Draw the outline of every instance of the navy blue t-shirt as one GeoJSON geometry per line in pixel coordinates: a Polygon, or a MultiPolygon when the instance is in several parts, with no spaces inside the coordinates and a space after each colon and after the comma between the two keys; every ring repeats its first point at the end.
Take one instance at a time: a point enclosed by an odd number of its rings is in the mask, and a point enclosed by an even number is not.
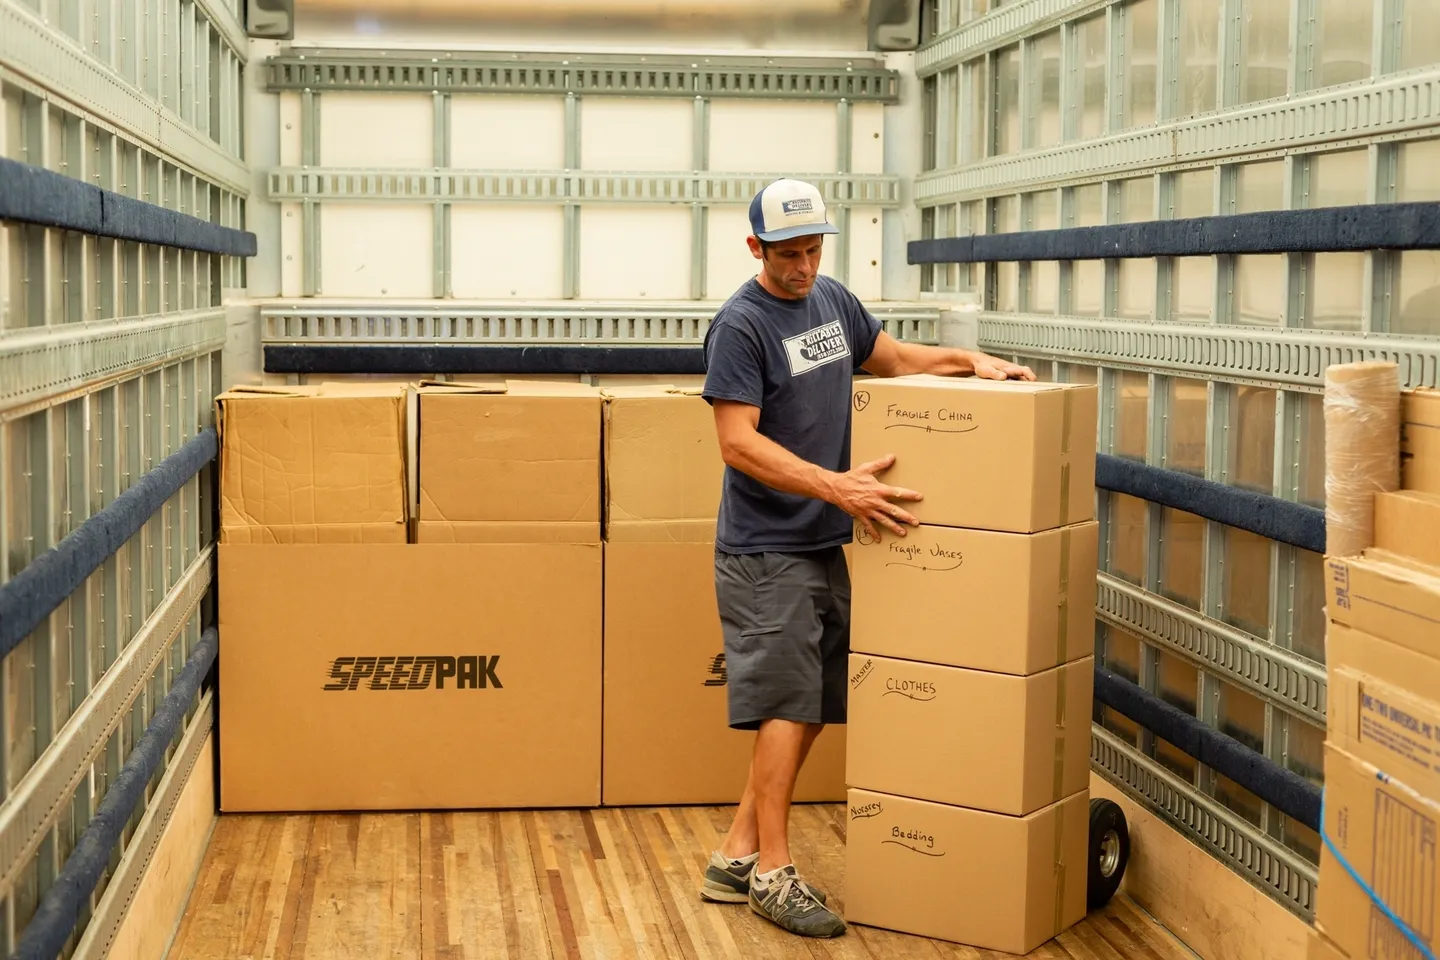
{"type": "MultiPolygon", "coordinates": [[[[882,326],[849,290],[828,276],[819,275],[809,295],[799,301],[772,296],[752,277],[717,312],[705,336],[706,381],[702,392],[707,401],[732,400],[760,407],[758,431],[805,461],[840,473],[849,470],[852,376],[870,356],[882,326]]],[[[778,491],[726,465],[717,525],[717,548],[730,553],[814,550],[850,542],[853,522],[841,508],[817,499],[778,491]]]]}

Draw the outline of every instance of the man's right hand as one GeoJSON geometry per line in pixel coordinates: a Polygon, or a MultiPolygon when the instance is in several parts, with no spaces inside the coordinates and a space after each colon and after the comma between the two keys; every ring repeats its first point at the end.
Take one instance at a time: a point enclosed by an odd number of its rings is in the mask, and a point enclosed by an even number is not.
{"type": "Polygon", "coordinates": [[[905,536],[904,525],[919,526],[918,519],[892,500],[920,501],[923,495],[915,491],[887,485],[878,480],[875,475],[893,465],[895,458],[892,453],[856,467],[843,474],[833,474],[830,479],[831,495],[828,499],[862,524],[875,539],[880,539],[874,524],[881,524],[900,536],[905,536]]]}

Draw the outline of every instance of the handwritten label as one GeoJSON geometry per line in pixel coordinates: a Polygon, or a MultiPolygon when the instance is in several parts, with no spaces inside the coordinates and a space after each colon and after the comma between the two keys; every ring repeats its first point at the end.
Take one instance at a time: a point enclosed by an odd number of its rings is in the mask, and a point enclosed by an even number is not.
{"type": "Polygon", "coordinates": [[[957,569],[963,565],[964,557],[962,551],[934,543],[927,547],[917,544],[892,541],[889,546],[890,553],[901,559],[891,559],[886,566],[898,566],[930,572],[945,572],[957,569]]]}
{"type": "Polygon", "coordinates": [[[877,816],[883,813],[883,806],[881,802],[877,801],[855,807],[851,807],[850,811],[852,820],[872,818],[877,816]]]}
{"type": "Polygon", "coordinates": [[[932,682],[901,679],[890,677],[886,679],[886,689],[885,696],[892,695],[903,696],[916,701],[929,701],[934,699],[937,694],[937,686],[932,682]]]}
{"type": "Polygon", "coordinates": [[[896,421],[887,425],[885,429],[905,428],[922,430],[928,433],[968,433],[978,428],[979,424],[975,421],[973,413],[946,407],[928,409],[904,407],[898,404],[889,403],[886,412],[887,419],[896,421]]]}
{"type": "Polygon", "coordinates": [[[851,678],[852,689],[856,688],[864,682],[873,671],[874,666],[873,661],[867,659],[860,668],[851,678]]]}
{"type": "Polygon", "coordinates": [[[934,851],[935,842],[933,835],[917,830],[905,830],[898,826],[893,826],[891,832],[891,837],[881,842],[897,845],[918,854],[935,857],[941,857],[946,854],[942,851],[934,851]]]}

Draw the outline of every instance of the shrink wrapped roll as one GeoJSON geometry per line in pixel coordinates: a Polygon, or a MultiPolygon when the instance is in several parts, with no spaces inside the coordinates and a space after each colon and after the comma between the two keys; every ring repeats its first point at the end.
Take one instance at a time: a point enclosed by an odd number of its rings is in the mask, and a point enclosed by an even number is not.
{"type": "Polygon", "coordinates": [[[1390,362],[1369,361],[1330,366],[1326,369],[1324,403],[1326,455],[1325,493],[1326,501],[1326,555],[1342,557],[1355,556],[1374,543],[1374,495],[1399,489],[1400,393],[1398,366],[1390,362]]]}

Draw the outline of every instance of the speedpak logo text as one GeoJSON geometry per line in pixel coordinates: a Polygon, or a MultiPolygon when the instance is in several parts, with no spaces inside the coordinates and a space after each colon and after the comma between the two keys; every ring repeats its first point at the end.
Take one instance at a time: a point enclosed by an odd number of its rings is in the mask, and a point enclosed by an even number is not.
{"type": "Polygon", "coordinates": [[[339,657],[331,662],[328,674],[331,682],[324,684],[325,691],[353,691],[361,689],[380,691],[445,689],[448,681],[451,689],[470,689],[503,688],[497,672],[499,656],[385,656],[339,657]]]}

